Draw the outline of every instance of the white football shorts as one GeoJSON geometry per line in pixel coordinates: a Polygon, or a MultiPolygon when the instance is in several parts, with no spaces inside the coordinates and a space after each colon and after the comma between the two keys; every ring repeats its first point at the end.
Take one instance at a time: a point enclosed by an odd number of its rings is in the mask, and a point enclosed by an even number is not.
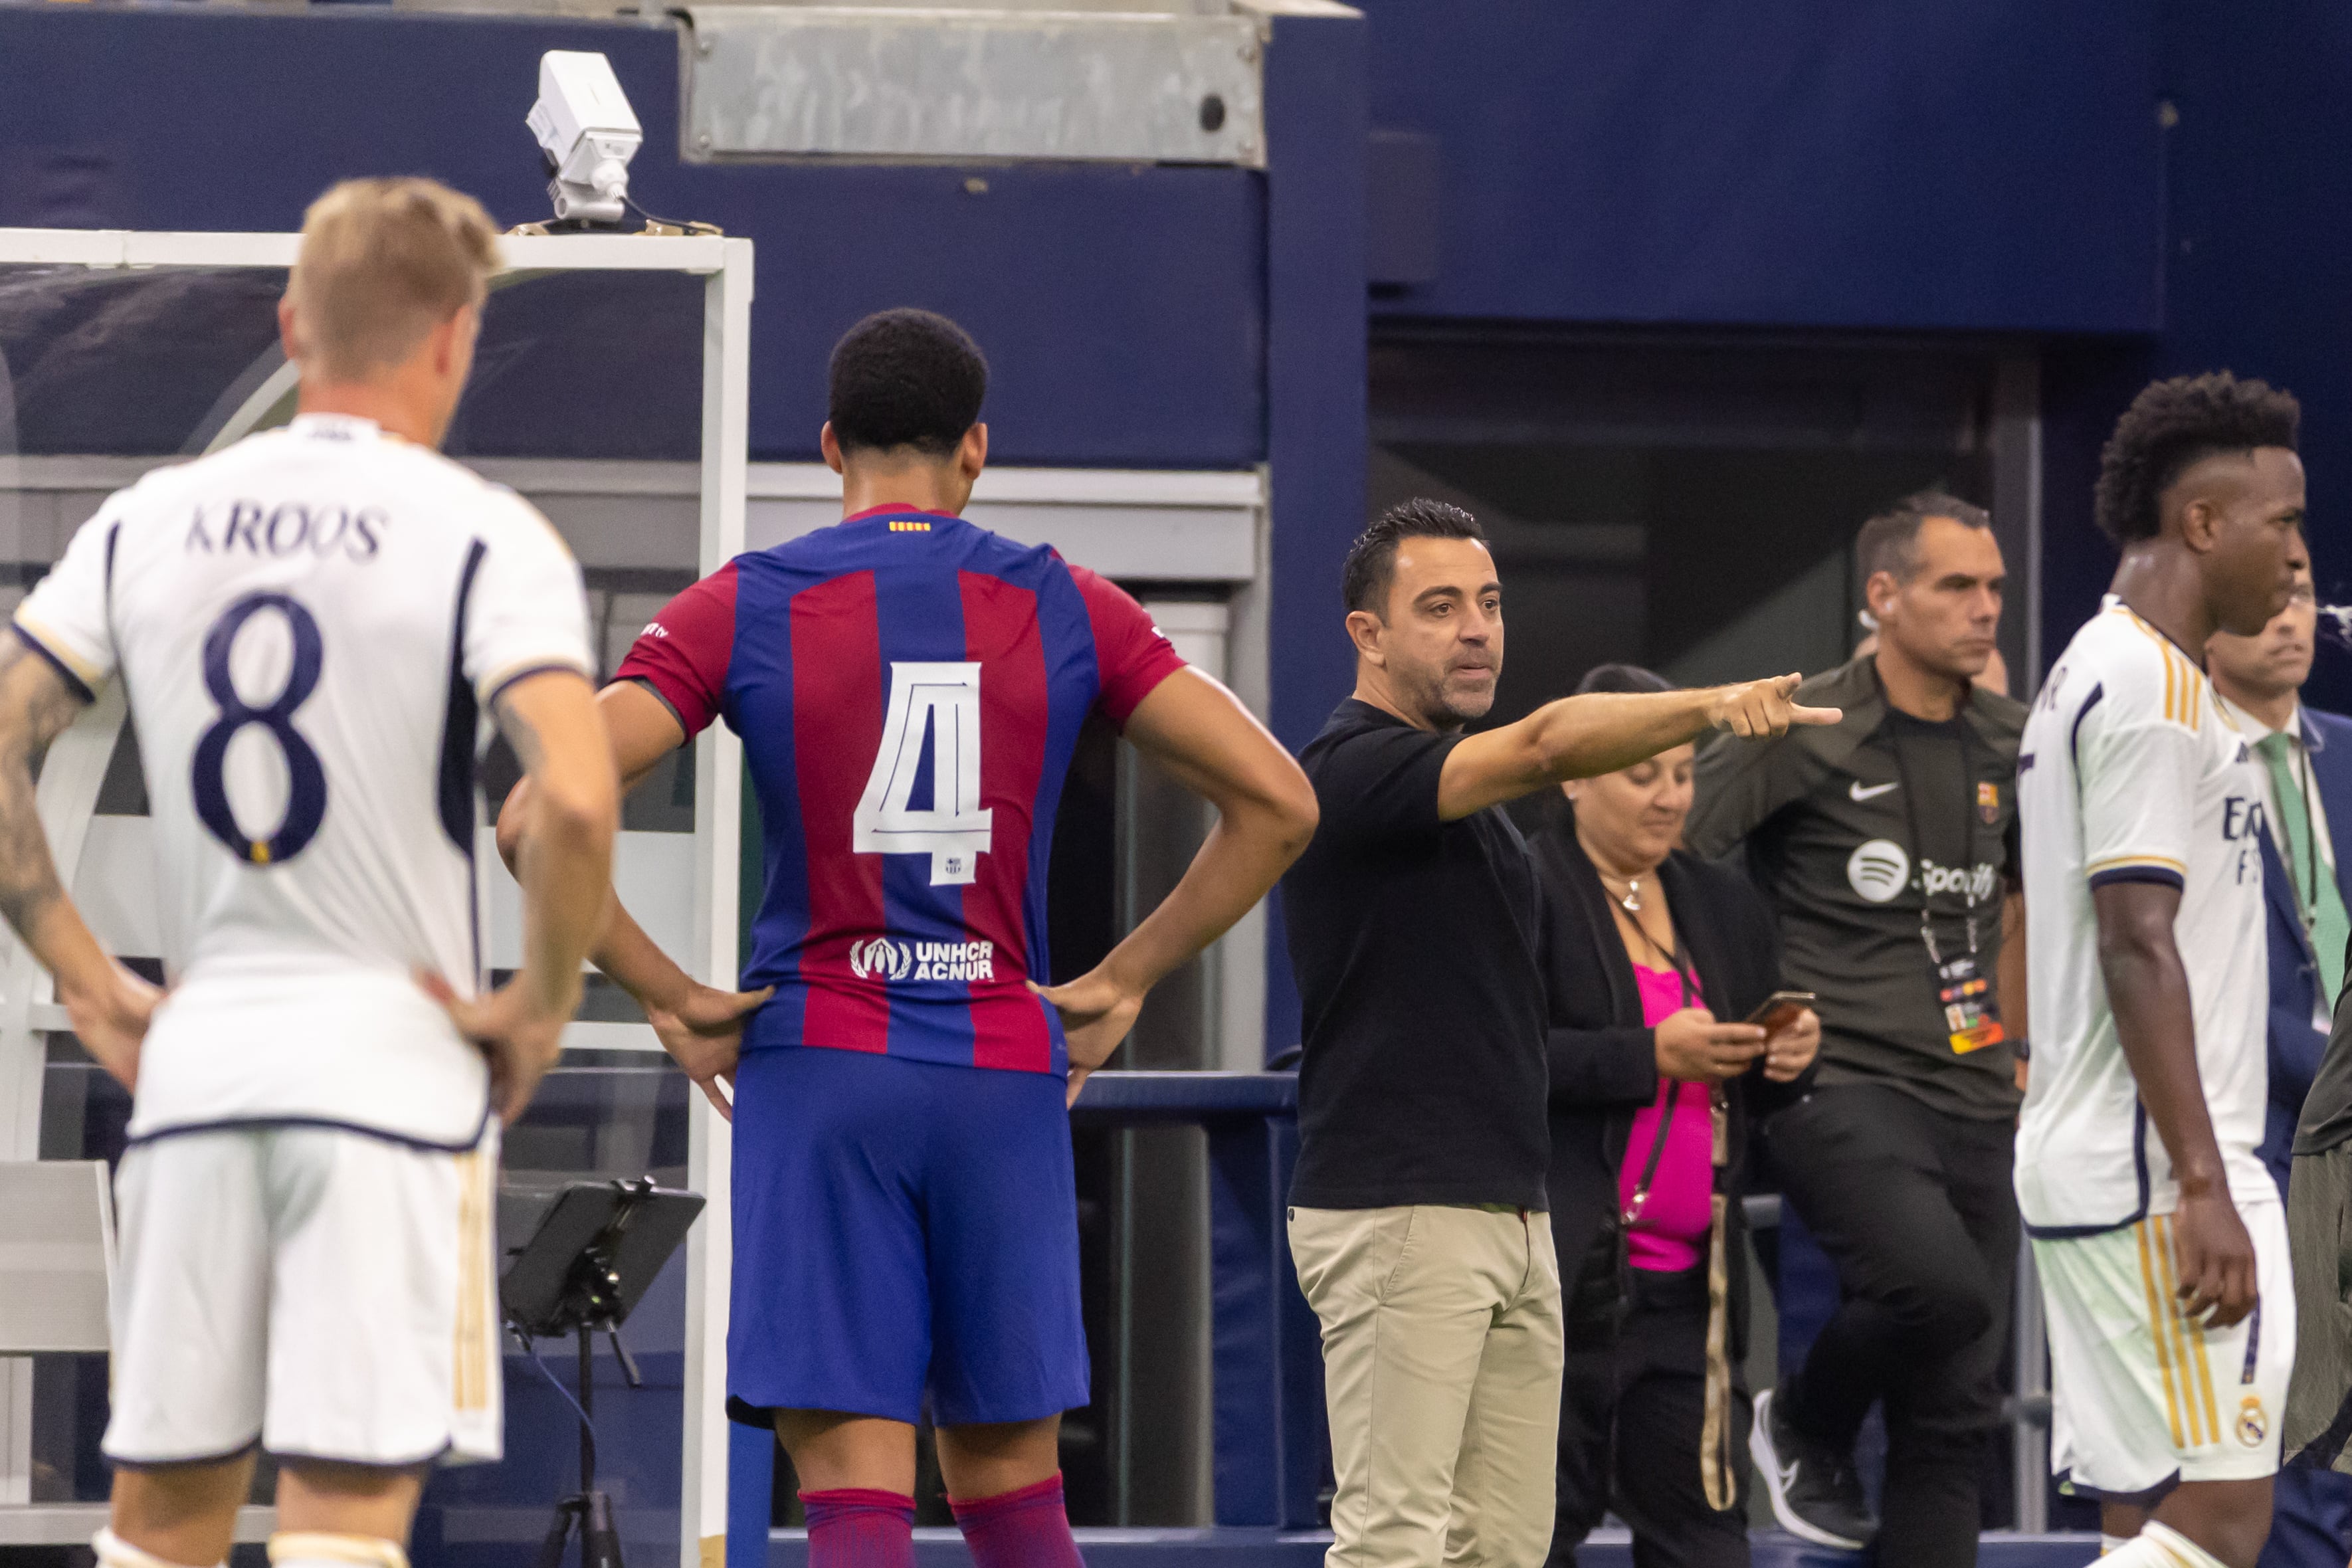
{"type": "Polygon", "coordinates": [[[111,1461],[132,1468],[224,1459],[258,1446],[281,1458],[403,1468],[436,1460],[496,1461],[502,1453],[501,1363],[493,1236],[498,1156],[496,1123],[471,1152],[435,1152],[352,1131],[298,1126],[220,1129],[177,1133],[131,1147],[116,1175],[120,1260],[112,1306],[114,1403],[102,1449],[111,1461]]]}
{"type": "Polygon", "coordinates": [[[2086,1237],[2033,1240],[2047,1315],[2053,1392],[2053,1473],[2070,1477],[2078,1488],[2118,1500],[2143,1497],[2172,1482],[2253,1479],[2273,1475],[2280,1466],[2281,1420],[2294,1353],[2295,1308],[2283,1205],[2270,1203],[2240,1207],[2256,1253],[2258,1307],[2229,1329],[2199,1326],[2179,1311],[2171,1216],[2157,1215],[2127,1226],[2086,1237]]]}

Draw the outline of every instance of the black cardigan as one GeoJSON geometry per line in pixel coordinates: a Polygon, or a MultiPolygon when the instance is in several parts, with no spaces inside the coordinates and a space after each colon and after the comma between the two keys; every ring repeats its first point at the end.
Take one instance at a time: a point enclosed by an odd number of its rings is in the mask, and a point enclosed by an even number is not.
{"type": "MultiPolygon", "coordinates": [[[[1654,1032],[1644,1025],[1633,968],[1597,871],[1575,837],[1571,815],[1563,808],[1531,845],[1543,893],[1542,963],[1549,994],[1548,1049],[1552,1156],[1547,1185],[1563,1281],[1573,1279],[1596,1242],[1619,1227],[1619,1174],[1637,1110],[1654,1100],[1658,1088],[1654,1032]]],[[[1707,1005],[1718,1019],[1742,1020],[1781,984],[1779,936],[1767,904],[1739,872],[1676,850],[1657,872],[1707,1005]]],[[[1732,1243],[1746,1233],[1739,1208],[1750,1121],[1801,1097],[1811,1087],[1812,1068],[1790,1085],[1765,1079],[1759,1064],[1726,1086],[1729,1120],[1732,1243]]],[[[1744,1300],[1746,1271],[1733,1250],[1732,1288],[1744,1300]]]]}

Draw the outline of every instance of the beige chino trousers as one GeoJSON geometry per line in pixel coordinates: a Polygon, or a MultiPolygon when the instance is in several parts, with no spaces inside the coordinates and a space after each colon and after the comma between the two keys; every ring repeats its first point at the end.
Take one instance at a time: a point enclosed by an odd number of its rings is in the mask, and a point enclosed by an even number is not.
{"type": "Polygon", "coordinates": [[[1287,1233],[1301,1287],[1320,1321],[1336,1485],[1328,1568],[1438,1568],[1442,1564],[1541,1568],[1551,1543],[1564,1343],[1560,1280],[1547,1215],[1425,1205],[1354,1210],[1291,1208],[1287,1233]]]}

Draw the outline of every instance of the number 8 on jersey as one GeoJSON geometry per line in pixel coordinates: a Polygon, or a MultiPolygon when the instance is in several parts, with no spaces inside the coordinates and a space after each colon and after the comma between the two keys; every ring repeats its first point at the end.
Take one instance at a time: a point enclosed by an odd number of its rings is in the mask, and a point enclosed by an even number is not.
{"type": "Polygon", "coordinates": [[[315,618],[298,601],[281,593],[263,591],[239,597],[213,625],[203,642],[203,680],[219,711],[219,719],[202,733],[192,759],[192,787],[198,816],[209,832],[241,859],[260,867],[281,863],[302,851],[324,822],[328,785],[320,755],[291,722],[293,714],[318,688],[323,668],[323,639],[315,618]],[[227,754],[234,738],[248,726],[261,726],[278,742],[288,771],[288,799],[279,825],[265,841],[248,837],[239,826],[225,784],[227,754]],[[237,689],[231,664],[239,632],[262,610],[276,610],[283,618],[292,644],[291,663],[278,696],[258,707],[247,703],[237,689]]]}

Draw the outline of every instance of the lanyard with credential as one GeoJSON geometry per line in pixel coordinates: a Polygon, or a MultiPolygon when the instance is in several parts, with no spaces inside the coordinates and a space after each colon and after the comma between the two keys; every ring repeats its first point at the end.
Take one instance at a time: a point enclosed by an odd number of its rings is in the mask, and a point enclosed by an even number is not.
{"type": "MultiPolygon", "coordinates": [[[[1900,784],[1912,865],[1921,882],[1921,939],[1932,963],[1939,966],[1944,963],[1934,931],[1932,900],[1925,866],[1916,796],[1899,729],[1889,728],[1888,735],[1900,784]]],[[[1977,812],[1964,809],[1963,864],[1960,868],[1968,953],[1973,958],[1979,952],[1979,933],[1976,917],[1977,812]]],[[[1963,717],[1957,731],[1964,784],[1974,782],[1969,725],[1963,717]]]]}
{"type": "Polygon", "coordinates": [[[1925,862],[1916,795],[1899,732],[1889,731],[1903,797],[1913,864],[1919,877],[1921,938],[1935,976],[1948,1043],[1954,1054],[1964,1056],[2002,1041],[2006,1035],[1994,1006],[1990,979],[1979,969],[1979,931],[1977,916],[1978,826],[1987,809],[1986,786],[1979,784],[1978,805],[1971,811],[1965,806],[1965,785],[1975,782],[1970,729],[1963,716],[1957,733],[1964,784],[1963,865],[1957,870],[1963,900],[1967,952],[1946,959],[1935,934],[1933,894],[1925,862]]]}

